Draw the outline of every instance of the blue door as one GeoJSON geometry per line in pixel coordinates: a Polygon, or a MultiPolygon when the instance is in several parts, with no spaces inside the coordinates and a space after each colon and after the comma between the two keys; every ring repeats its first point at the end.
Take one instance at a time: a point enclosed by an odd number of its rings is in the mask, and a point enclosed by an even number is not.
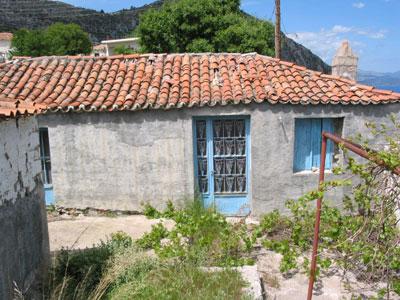
{"type": "Polygon", "coordinates": [[[205,207],[215,206],[218,211],[226,215],[231,215],[242,216],[250,213],[250,209],[248,199],[249,175],[249,118],[240,117],[212,118],[196,119],[194,124],[195,158],[195,172],[198,189],[202,197],[205,207]]]}

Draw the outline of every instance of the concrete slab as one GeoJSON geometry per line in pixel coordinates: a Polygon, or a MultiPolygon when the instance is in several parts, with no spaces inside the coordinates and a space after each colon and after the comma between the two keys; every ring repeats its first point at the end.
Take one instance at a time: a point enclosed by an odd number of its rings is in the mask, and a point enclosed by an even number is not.
{"type": "Polygon", "coordinates": [[[93,246],[102,240],[104,241],[113,233],[119,231],[123,231],[135,239],[139,238],[145,233],[150,231],[153,225],[162,222],[168,228],[174,227],[173,221],[169,220],[150,220],[142,215],[132,215],[130,216],[106,217],[99,217],[81,216],[73,218],[74,217],[66,217],[48,223],[50,244],[50,251],[56,251],[61,249],[62,247],[72,249],[82,249],[93,246]]]}
{"type": "MultiPolygon", "coordinates": [[[[266,299],[284,300],[303,299],[307,299],[308,275],[299,272],[291,274],[288,278],[283,276],[278,269],[282,255],[266,250],[264,254],[259,256],[257,261],[258,271],[262,279],[264,290],[266,295],[266,299]]],[[[313,300],[337,300],[354,299],[354,296],[361,296],[361,299],[368,299],[376,295],[378,289],[386,287],[384,283],[379,283],[373,286],[358,282],[353,274],[349,272],[345,274],[337,271],[329,274],[323,274],[314,285],[314,289],[313,300]]],[[[390,299],[400,299],[395,295],[391,295],[390,299]]]]}

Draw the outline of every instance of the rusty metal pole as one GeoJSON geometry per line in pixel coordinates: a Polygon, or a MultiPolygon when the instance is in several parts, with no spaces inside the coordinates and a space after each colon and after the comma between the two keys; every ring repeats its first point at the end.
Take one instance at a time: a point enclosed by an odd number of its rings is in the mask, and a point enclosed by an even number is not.
{"type": "Polygon", "coordinates": [[[322,135],[324,137],[331,140],[337,144],[340,144],[344,147],[358,155],[375,163],[389,170],[395,174],[400,176],[400,167],[398,167],[392,170],[385,164],[386,163],[375,156],[374,157],[375,150],[368,149],[368,151],[361,146],[351,141],[342,138],[334,134],[326,132],[323,132],[322,135]]]}
{"type": "MultiPolygon", "coordinates": [[[[327,144],[328,139],[332,140],[334,143],[339,144],[348,149],[356,154],[377,164],[383,167],[400,176],[400,167],[392,169],[383,161],[376,156],[376,151],[368,149],[368,151],[361,146],[351,141],[342,138],[334,134],[326,132],[322,132],[322,142],[320,162],[319,179],[319,190],[321,191],[324,180],[324,176],[327,144]]],[[[315,221],[313,246],[311,267],[310,268],[310,273],[308,290],[307,299],[310,300],[312,299],[313,287],[315,278],[317,258],[320,225],[320,221],[322,202],[322,197],[317,200],[317,205],[315,221]]]]}
{"type": "MultiPolygon", "coordinates": [[[[307,299],[310,300],[312,299],[313,287],[315,278],[317,258],[318,245],[319,239],[320,221],[322,202],[322,195],[317,201],[316,215],[314,231],[314,235],[312,255],[309,282],[307,299]]],[[[320,159],[319,180],[319,190],[322,191],[322,185],[324,181],[325,173],[325,162],[326,158],[327,138],[322,132],[322,138],[321,155],[320,159]]]]}

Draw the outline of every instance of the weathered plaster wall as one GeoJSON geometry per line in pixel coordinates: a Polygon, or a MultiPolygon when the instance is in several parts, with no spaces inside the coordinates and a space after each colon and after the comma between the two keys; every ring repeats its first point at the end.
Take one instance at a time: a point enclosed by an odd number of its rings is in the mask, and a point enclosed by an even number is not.
{"type": "MultiPolygon", "coordinates": [[[[147,201],[158,207],[162,207],[168,199],[176,201],[192,197],[194,188],[192,124],[193,116],[234,115],[250,115],[251,152],[250,197],[253,214],[260,214],[275,208],[283,209],[285,200],[298,197],[317,186],[318,174],[293,174],[294,122],[297,117],[344,117],[343,136],[351,136],[358,132],[365,133],[364,122],[369,121],[382,122],[390,112],[399,112],[400,105],[343,106],[339,105],[315,106],[252,104],[248,105],[157,111],[98,113],[73,113],[44,115],[39,120],[40,126],[49,128],[55,198],[58,204],[73,207],[90,207],[118,209],[140,210],[140,203],[147,201]]],[[[342,196],[342,191],[337,191],[331,201],[339,201],[342,196]]]]}
{"type": "Polygon", "coordinates": [[[49,253],[47,224],[42,183],[40,176],[41,169],[39,155],[39,142],[37,121],[33,118],[16,119],[0,121],[0,299],[12,299],[13,287],[14,280],[20,290],[29,294],[29,290],[33,282],[40,276],[45,274],[49,253]]]}
{"type": "Polygon", "coordinates": [[[51,154],[54,193],[57,203],[61,205],[85,208],[90,207],[130,210],[140,210],[142,202],[149,202],[155,205],[159,204],[161,200],[181,200],[186,196],[193,194],[193,181],[192,148],[187,146],[187,142],[191,140],[192,131],[187,118],[181,119],[178,112],[167,113],[156,111],[142,113],[123,112],[119,113],[106,113],[62,114],[43,116],[40,120],[40,126],[49,126],[49,135],[51,154]]]}

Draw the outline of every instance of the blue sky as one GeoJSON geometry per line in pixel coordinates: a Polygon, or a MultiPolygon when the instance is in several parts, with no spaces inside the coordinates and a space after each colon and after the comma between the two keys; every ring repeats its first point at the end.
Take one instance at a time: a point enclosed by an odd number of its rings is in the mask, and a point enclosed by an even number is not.
{"type": "MultiPolygon", "coordinates": [[[[281,0],[282,24],[282,30],[292,38],[310,49],[327,62],[330,63],[336,49],[344,39],[349,40],[353,49],[359,57],[359,69],[383,72],[392,72],[400,70],[400,0],[281,0]]],[[[63,0],[66,2],[78,6],[111,12],[132,6],[140,6],[154,1],[150,0],[63,0]]],[[[242,9],[251,14],[264,19],[273,19],[274,0],[242,0],[242,9]]]]}

